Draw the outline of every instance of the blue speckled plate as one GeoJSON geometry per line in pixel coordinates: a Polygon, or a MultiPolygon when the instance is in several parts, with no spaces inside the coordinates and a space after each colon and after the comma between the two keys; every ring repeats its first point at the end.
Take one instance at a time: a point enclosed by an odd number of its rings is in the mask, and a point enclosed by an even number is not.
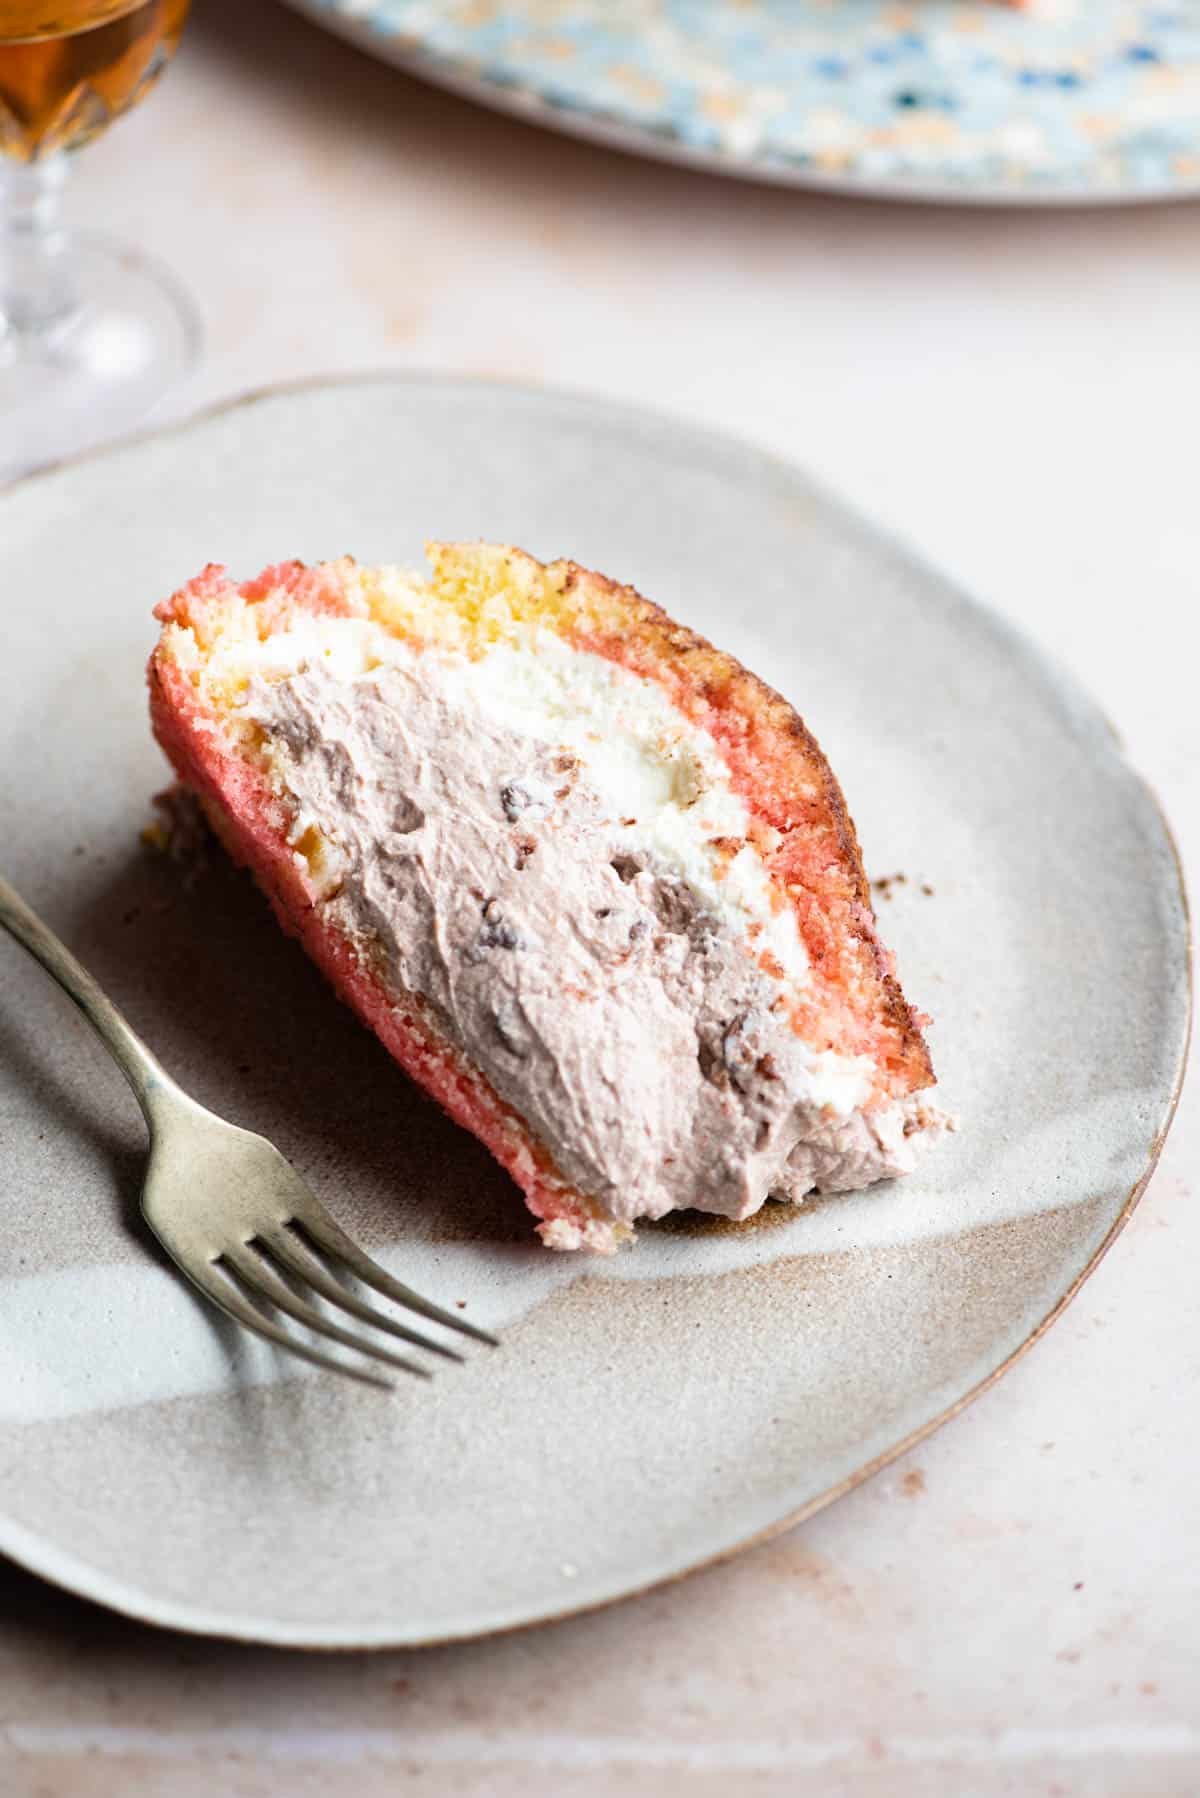
{"type": "Polygon", "coordinates": [[[1200,194],[1200,0],[1138,5],[1130,0],[1037,0],[1034,13],[1013,11],[987,0],[521,0],[291,0],[302,10],[382,57],[486,102],[575,133],[732,173],[884,196],[988,202],[1111,202],[1200,194]]]}

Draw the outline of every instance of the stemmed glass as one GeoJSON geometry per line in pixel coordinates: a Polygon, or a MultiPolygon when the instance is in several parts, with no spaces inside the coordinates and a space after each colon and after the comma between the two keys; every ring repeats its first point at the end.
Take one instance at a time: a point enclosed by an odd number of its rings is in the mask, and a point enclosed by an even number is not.
{"type": "Polygon", "coordinates": [[[0,0],[0,480],[59,458],[132,426],[194,361],[200,344],[196,314],[172,278],[132,246],[63,228],[60,214],[63,186],[76,152],[142,99],[175,50],[189,0],[0,0]]]}

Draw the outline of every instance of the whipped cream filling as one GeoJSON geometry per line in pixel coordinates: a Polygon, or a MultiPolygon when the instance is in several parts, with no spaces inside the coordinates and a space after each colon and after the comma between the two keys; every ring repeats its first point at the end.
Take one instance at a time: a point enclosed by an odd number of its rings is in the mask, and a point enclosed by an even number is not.
{"type": "MultiPolygon", "coordinates": [[[[697,893],[709,910],[736,931],[753,928],[757,950],[770,952],[795,984],[805,983],[810,964],[791,908],[773,903],[769,878],[746,836],[752,822],[746,804],[730,785],[728,769],[712,740],[683,717],[660,686],[588,651],[577,650],[543,626],[521,629],[515,643],[499,642],[477,657],[428,648],[419,654],[369,619],[307,617],[288,630],[237,649],[240,668],[276,679],[298,669],[319,670],[344,681],[391,666],[435,680],[450,706],[468,720],[476,714],[522,740],[530,738],[578,754],[589,782],[630,840],[697,893]]],[[[554,782],[528,796],[532,823],[544,817],[553,803],[554,782]]]]}
{"type": "MultiPolygon", "coordinates": [[[[656,685],[541,630],[519,647],[499,643],[475,658],[435,647],[418,654],[367,620],[321,619],[243,649],[247,679],[240,715],[264,731],[274,778],[295,809],[291,839],[318,883],[327,920],[356,944],[388,985],[426,999],[445,1030],[551,1153],[560,1171],[622,1225],[685,1207],[744,1218],[772,1194],[798,1199],[811,1189],[840,1190],[909,1169],[934,1116],[916,1101],[871,1106],[872,1063],[810,1048],[790,1028],[788,1000],[808,981],[808,961],[790,908],[778,908],[761,860],[745,839],[751,820],[718,752],[656,685]]],[[[575,1247],[572,1225],[543,1231],[553,1246],[575,1247]]]]}

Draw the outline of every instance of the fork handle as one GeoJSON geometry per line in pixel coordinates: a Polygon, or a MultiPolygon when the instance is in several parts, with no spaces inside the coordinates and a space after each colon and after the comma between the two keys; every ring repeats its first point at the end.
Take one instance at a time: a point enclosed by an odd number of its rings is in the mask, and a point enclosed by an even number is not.
{"type": "Polygon", "coordinates": [[[155,1102],[180,1090],[94,979],[66,947],[0,875],[0,927],[4,928],[46,969],[82,1011],[103,1040],[135,1093],[148,1124],[153,1128],[155,1102]]]}

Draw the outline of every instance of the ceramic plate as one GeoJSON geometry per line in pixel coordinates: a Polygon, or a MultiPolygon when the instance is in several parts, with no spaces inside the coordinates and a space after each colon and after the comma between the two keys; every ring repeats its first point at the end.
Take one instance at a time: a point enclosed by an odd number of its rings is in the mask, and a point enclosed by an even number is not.
{"type": "Polygon", "coordinates": [[[264,1641],[315,1646],[405,1644],[472,1635],[606,1602],[710,1561],[824,1504],[955,1410],[1029,1342],[1067,1299],[1119,1226],[1157,1155],[1180,1078],[1189,1006],[1184,900],[1161,815],[1092,704],[1022,638],[768,456],[681,425],[592,400],[462,381],[393,378],[280,391],[27,482],[0,498],[5,654],[0,660],[0,835],[6,872],[82,956],[174,1072],[207,1104],[276,1140],[363,1243],[424,1291],[503,1331],[504,1348],[388,1396],[282,1362],[203,1305],[155,1258],[135,1220],[143,1135],[132,1100],[81,1018],[15,946],[0,942],[0,1548],[69,1587],[156,1622],[264,1641]],[[768,676],[803,709],[844,780],[874,875],[889,878],[883,921],[913,999],[936,1015],[933,1050],[959,1130],[911,1181],[731,1225],[646,1229],[633,1250],[606,1261],[542,1251],[514,1189],[480,1149],[419,1097],[217,853],[200,871],[156,856],[138,842],[165,768],[148,734],[142,676],[155,601],[211,558],[244,572],[289,555],[419,561],[423,535],[511,538],[546,558],[563,552],[633,582],[768,676]]]}
{"type": "Polygon", "coordinates": [[[633,150],[763,179],[891,197],[986,202],[1109,202],[1180,196],[1200,192],[1200,2],[1191,0],[1035,0],[1035,13],[1019,13],[986,0],[925,0],[913,6],[883,0],[611,0],[291,0],[303,11],[371,52],[481,101],[633,150]]]}

